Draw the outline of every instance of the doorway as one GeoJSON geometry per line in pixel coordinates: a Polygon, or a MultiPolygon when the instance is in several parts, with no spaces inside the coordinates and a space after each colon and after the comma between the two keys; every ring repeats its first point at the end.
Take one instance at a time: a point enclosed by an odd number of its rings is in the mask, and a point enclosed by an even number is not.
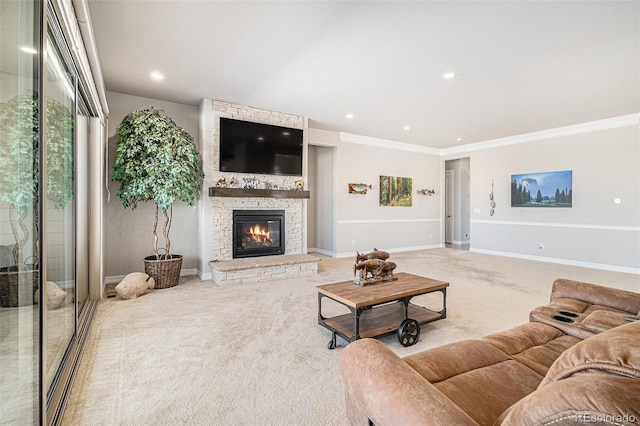
{"type": "Polygon", "coordinates": [[[336,249],[335,210],[335,147],[314,145],[309,145],[308,179],[311,196],[307,205],[307,252],[314,252],[328,256],[335,257],[336,249]]]}
{"type": "Polygon", "coordinates": [[[445,161],[445,189],[444,212],[444,241],[446,247],[451,248],[469,250],[471,243],[470,214],[470,157],[445,161]]]}

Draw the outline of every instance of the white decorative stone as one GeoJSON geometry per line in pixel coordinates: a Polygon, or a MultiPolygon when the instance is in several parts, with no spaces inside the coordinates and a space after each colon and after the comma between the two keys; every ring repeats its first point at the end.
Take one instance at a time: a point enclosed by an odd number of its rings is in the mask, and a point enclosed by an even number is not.
{"type": "Polygon", "coordinates": [[[122,300],[127,300],[134,299],[146,293],[148,289],[153,289],[155,286],[155,280],[145,273],[139,272],[135,272],[127,275],[115,288],[116,291],[122,300]]]}

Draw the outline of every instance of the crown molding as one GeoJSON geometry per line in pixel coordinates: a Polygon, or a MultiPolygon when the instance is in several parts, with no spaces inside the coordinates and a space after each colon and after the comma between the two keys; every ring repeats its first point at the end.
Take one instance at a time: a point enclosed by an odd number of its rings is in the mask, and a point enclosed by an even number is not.
{"type": "Polygon", "coordinates": [[[389,149],[393,149],[439,156],[441,155],[441,150],[424,146],[377,138],[343,132],[339,132],[339,136],[341,141],[389,149]]]}
{"type": "Polygon", "coordinates": [[[604,119],[583,123],[523,134],[441,149],[377,138],[342,132],[338,132],[341,141],[389,149],[393,149],[439,156],[446,156],[506,146],[532,142],[562,137],[636,125],[640,124],[640,113],[635,113],[622,116],[604,119]]]}
{"type": "Polygon", "coordinates": [[[490,140],[448,148],[440,149],[440,155],[443,156],[500,147],[550,139],[611,129],[636,125],[640,124],[640,112],[628,115],[599,120],[551,129],[522,134],[508,137],[490,140]]]}

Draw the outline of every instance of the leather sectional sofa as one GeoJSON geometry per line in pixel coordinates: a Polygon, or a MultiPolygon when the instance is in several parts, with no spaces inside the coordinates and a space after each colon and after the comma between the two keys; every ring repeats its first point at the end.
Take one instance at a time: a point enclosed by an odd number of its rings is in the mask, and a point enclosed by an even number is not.
{"type": "Polygon", "coordinates": [[[339,370],[345,389],[347,416],[352,425],[511,425],[640,424],[640,321],[633,321],[640,313],[640,294],[566,279],[559,279],[554,282],[549,304],[535,309],[530,313],[530,322],[505,331],[480,338],[452,343],[400,358],[382,343],[373,339],[362,339],[347,345],[339,359],[339,370]]]}

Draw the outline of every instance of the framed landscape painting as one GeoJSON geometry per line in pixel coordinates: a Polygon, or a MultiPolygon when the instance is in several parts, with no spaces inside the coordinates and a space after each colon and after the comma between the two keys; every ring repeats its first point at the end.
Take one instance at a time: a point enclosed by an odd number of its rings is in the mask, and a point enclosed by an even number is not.
{"type": "Polygon", "coordinates": [[[567,171],[545,172],[539,173],[519,174],[511,176],[511,207],[553,207],[568,208],[572,207],[572,170],[567,171]]]}
{"type": "Polygon", "coordinates": [[[380,176],[380,189],[379,206],[412,206],[412,178],[387,176],[380,176]]]}

